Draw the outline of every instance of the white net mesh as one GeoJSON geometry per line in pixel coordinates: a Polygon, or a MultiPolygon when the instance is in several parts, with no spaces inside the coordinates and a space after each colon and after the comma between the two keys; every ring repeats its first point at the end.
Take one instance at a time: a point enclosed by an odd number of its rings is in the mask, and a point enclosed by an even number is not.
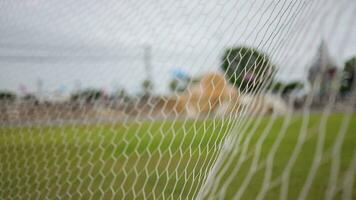
{"type": "Polygon", "coordinates": [[[0,199],[311,199],[356,199],[356,191],[354,182],[356,169],[356,81],[356,37],[356,3],[349,0],[323,0],[303,1],[282,0],[200,1],[111,1],[105,2],[64,0],[60,1],[14,1],[6,0],[1,3],[0,24],[0,199]]]}

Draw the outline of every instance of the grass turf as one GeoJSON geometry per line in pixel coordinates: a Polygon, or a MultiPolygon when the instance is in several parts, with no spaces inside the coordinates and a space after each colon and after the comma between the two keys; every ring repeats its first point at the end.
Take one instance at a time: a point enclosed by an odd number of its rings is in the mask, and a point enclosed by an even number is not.
{"type": "MultiPolygon", "coordinates": [[[[270,178],[267,185],[276,186],[267,189],[263,195],[266,199],[276,199],[280,196],[281,188],[286,183],[278,182],[295,149],[303,122],[306,122],[306,140],[297,156],[289,177],[287,199],[297,199],[308,176],[315,175],[309,188],[307,199],[323,199],[327,188],[333,159],[331,152],[345,117],[343,114],[333,114],[323,121],[320,115],[314,114],[309,119],[299,116],[294,116],[288,121],[285,134],[280,139],[280,144],[276,150],[271,169],[270,177],[267,177],[266,160],[270,154],[285,122],[285,118],[280,117],[273,120],[269,117],[262,117],[261,120],[254,119],[228,134],[232,124],[221,120],[192,121],[134,122],[126,124],[62,125],[23,127],[0,127],[0,199],[42,199],[46,198],[81,199],[120,199],[124,197],[128,199],[194,198],[203,183],[208,171],[214,163],[221,143],[227,135],[240,134],[240,142],[232,147],[239,150],[224,161],[225,171],[218,173],[219,177],[208,195],[212,197],[222,197],[226,199],[237,197],[244,199],[255,199],[260,193],[265,179],[270,178]],[[315,159],[316,149],[322,140],[320,163],[313,174],[309,174],[315,159]],[[246,190],[238,192],[243,186],[246,190]],[[258,166],[255,170],[251,170],[253,166],[258,166]]],[[[356,145],[356,115],[352,115],[341,147],[338,178],[336,185],[340,187],[346,172],[350,167],[356,145]]],[[[342,198],[342,190],[337,190],[335,198],[342,198]]],[[[354,185],[352,192],[356,199],[356,189],[354,185]]]]}

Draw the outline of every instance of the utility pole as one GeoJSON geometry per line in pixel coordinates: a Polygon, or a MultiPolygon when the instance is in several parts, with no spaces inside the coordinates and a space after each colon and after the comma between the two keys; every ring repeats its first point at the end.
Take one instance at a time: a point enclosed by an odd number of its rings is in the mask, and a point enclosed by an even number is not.
{"type": "Polygon", "coordinates": [[[151,61],[151,57],[152,47],[150,45],[146,45],[144,48],[144,62],[146,77],[146,79],[150,81],[152,80],[151,61]]]}
{"type": "Polygon", "coordinates": [[[151,63],[152,55],[152,48],[150,45],[146,45],[145,47],[144,45],[144,62],[146,77],[145,81],[143,83],[143,87],[145,91],[146,95],[150,95],[153,90],[152,72],[152,67],[151,63]]]}

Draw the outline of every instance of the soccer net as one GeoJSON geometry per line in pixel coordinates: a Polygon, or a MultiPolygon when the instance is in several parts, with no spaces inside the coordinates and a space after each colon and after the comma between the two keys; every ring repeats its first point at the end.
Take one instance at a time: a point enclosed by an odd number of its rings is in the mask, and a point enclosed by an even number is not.
{"type": "Polygon", "coordinates": [[[62,2],[37,0],[27,1],[6,1],[2,3],[0,37],[0,177],[0,199],[279,199],[356,199],[356,114],[356,56],[355,42],[356,28],[356,3],[348,0],[288,0],[192,1],[82,2],[67,0],[62,2]],[[75,85],[68,89],[72,81],[75,85]]]}

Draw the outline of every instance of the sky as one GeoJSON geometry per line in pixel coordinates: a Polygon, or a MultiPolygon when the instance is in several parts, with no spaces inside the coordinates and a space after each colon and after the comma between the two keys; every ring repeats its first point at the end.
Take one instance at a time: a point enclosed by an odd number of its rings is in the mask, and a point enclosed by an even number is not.
{"type": "Polygon", "coordinates": [[[257,48],[265,52],[277,66],[279,70],[277,76],[281,81],[305,80],[308,67],[312,61],[321,40],[325,40],[331,54],[340,67],[345,60],[356,54],[356,2],[352,0],[183,0],[138,0],[134,1],[120,0],[2,0],[0,4],[0,90],[35,92],[40,89],[49,93],[60,91],[68,94],[75,89],[93,87],[113,91],[123,87],[132,94],[140,92],[140,84],[146,77],[144,53],[146,46],[151,48],[149,63],[156,93],[167,93],[172,70],[180,69],[195,77],[209,71],[218,71],[224,49],[233,46],[245,45],[257,48]]]}

